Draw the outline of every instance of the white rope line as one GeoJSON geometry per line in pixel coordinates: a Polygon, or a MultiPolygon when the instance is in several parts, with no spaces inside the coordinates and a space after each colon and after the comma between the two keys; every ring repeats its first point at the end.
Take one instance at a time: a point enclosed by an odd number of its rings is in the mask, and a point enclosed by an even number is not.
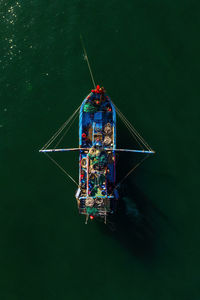
{"type": "Polygon", "coordinates": [[[79,114],[75,115],[75,116],[71,123],[64,133],[60,138],[58,142],[56,144],[54,148],[56,148],[60,143],[63,139],[64,137],[67,133],[71,127],[74,123],[78,115],[79,114]]]}
{"type": "MultiPolygon", "coordinates": [[[[113,104],[114,106],[118,115],[129,131],[130,133],[136,141],[140,146],[143,149],[142,145],[149,150],[149,151],[154,152],[152,149],[148,144],[137,131],[133,126],[127,119],[123,114],[116,106],[113,102],[113,104]]],[[[146,154],[145,157],[132,168],[128,171],[128,172],[122,179],[115,187],[116,189],[134,170],[138,167],[150,156],[150,154],[146,154]]]]}
{"type": "Polygon", "coordinates": [[[140,142],[150,151],[152,151],[151,147],[148,144],[137,131],[133,126],[127,119],[123,114],[116,106],[117,105],[113,104],[116,110],[116,111],[120,118],[128,129],[129,129],[129,132],[133,134],[132,135],[140,145],[141,146],[140,142]]]}
{"type": "Polygon", "coordinates": [[[71,120],[73,117],[74,116],[70,116],[70,118],[61,126],[49,140],[43,147],[42,149],[48,148],[54,141],[58,136],[64,129],[71,120]]]}
{"type": "Polygon", "coordinates": [[[123,178],[115,187],[116,189],[123,181],[124,183],[124,181],[135,169],[141,165],[144,161],[145,160],[149,157],[149,154],[147,154],[143,159],[132,168],[131,169],[123,178]]]}
{"type": "Polygon", "coordinates": [[[66,126],[68,124],[68,120],[70,121],[71,120],[71,116],[55,133],[48,141],[43,147],[42,149],[48,148],[53,142],[62,131],[66,126]]]}
{"type": "Polygon", "coordinates": [[[129,123],[128,118],[127,120],[125,116],[124,116],[128,124],[130,124],[130,125],[133,130],[136,135],[137,133],[138,139],[139,137],[142,143],[143,141],[143,143],[151,152],[152,149],[151,148],[141,135],[140,135],[130,122],[129,123]]]}
{"type": "Polygon", "coordinates": [[[64,129],[70,122],[77,113],[78,115],[78,112],[80,108],[81,104],[74,112],[65,122],[57,131],[50,139],[45,145],[44,147],[46,148],[49,147],[60,134],[64,129]]]}
{"type": "Polygon", "coordinates": [[[122,114],[118,109],[116,106],[116,111],[118,115],[127,128],[128,130],[139,145],[143,150],[142,143],[141,145],[140,140],[134,132],[130,125],[127,123],[127,121],[122,114]]]}
{"type": "Polygon", "coordinates": [[[61,167],[51,156],[46,153],[45,154],[58,168],[66,175],[79,187],[79,185],[75,180],[70,174],[65,171],[67,170],[63,170],[65,169],[61,167]]]}
{"type": "Polygon", "coordinates": [[[126,118],[118,109],[117,107],[116,110],[119,116],[132,134],[136,140],[140,145],[141,147],[141,142],[148,150],[152,150],[151,149],[147,143],[140,135],[133,126],[126,118]]]}
{"type": "Polygon", "coordinates": [[[44,149],[49,147],[59,135],[64,129],[73,118],[78,112],[81,106],[81,104],[74,112],[63,124],[53,135],[42,148],[41,150],[45,150],[44,149]]]}
{"type": "Polygon", "coordinates": [[[140,135],[130,122],[129,123],[128,119],[126,119],[125,115],[124,117],[127,122],[131,127],[134,133],[146,147],[147,149],[151,151],[152,149],[151,148],[141,135],[140,135]]]}
{"type": "Polygon", "coordinates": [[[132,136],[139,145],[141,149],[144,149],[144,146],[143,148],[141,142],[140,144],[140,139],[136,136],[132,129],[125,119],[123,117],[121,114],[121,112],[115,107],[117,113],[121,120],[124,124],[132,136]]]}
{"type": "Polygon", "coordinates": [[[84,44],[82,36],[80,34],[81,44],[82,42],[82,47],[84,52],[84,56],[87,62],[88,66],[88,67],[90,74],[94,87],[95,89],[96,87],[96,86],[92,72],[89,61],[86,50],[84,44]]]}

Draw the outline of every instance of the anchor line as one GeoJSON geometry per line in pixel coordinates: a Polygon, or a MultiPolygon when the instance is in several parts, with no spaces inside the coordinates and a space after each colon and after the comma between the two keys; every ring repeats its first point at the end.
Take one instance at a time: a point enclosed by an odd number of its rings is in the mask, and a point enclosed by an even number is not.
{"type": "Polygon", "coordinates": [[[92,82],[93,82],[94,88],[96,88],[96,84],[95,83],[93,74],[91,68],[88,57],[85,46],[84,45],[83,39],[81,34],[80,36],[80,38],[82,45],[82,46],[84,53],[84,57],[87,62],[88,67],[90,74],[92,82]]]}

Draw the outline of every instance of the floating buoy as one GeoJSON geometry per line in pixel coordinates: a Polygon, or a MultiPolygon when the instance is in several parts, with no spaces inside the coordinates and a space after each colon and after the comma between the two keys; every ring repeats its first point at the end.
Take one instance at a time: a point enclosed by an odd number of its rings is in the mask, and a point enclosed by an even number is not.
{"type": "Polygon", "coordinates": [[[84,168],[88,167],[87,166],[87,160],[84,156],[81,161],[81,166],[84,168]]]}

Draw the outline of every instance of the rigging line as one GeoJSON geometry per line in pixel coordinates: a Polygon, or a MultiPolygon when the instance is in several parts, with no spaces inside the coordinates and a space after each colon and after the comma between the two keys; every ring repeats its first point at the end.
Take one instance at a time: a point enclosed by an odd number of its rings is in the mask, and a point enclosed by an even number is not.
{"type": "Polygon", "coordinates": [[[124,183],[124,181],[135,169],[141,165],[144,161],[145,160],[149,157],[149,154],[147,154],[144,158],[131,169],[123,178],[114,188],[117,188],[123,181],[124,183]]]}
{"type": "Polygon", "coordinates": [[[79,187],[79,185],[72,176],[65,171],[51,156],[46,153],[45,154],[58,168],[65,174],[79,187]]]}
{"type": "Polygon", "coordinates": [[[89,61],[88,57],[84,44],[83,40],[82,35],[80,35],[80,39],[82,44],[82,47],[84,52],[84,56],[87,62],[88,66],[88,67],[90,74],[94,87],[95,89],[96,87],[96,86],[92,72],[89,61]]]}
{"type": "Polygon", "coordinates": [[[59,140],[56,144],[54,148],[56,148],[60,143],[63,139],[64,137],[67,133],[71,127],[74,123],[78,115],[76,115],[69,126],[59,140]]]}
{"type": "Polygon", "coordinates": [[[125,118],[126,120],[129,125],[133,127],[132,128],[134,131],[136,135],[137,133],[138,139],[139,137],[141,141],[146,147],[148,149],[151,151],[152,150],[150,146],[148,144],[144,139],[137,131],[132,125],[126,118],[125,116],[125,118]]]}
{"type": "Polygon", "coordinates": [[[56,138],[62,131],[66,126],[68,124],[68,120],[70,121],[72,117],[71,115],[70,118],[66,121],[65,122],[53,135],[42,148],[42,150],[46,148],[51,144],[53,143],[53,142],[56,138]]]}
{"type": "Polygon", "coordinates": [[[44,146],[43,149],[50,146],[53,142],[59,135],[69,123],[78,112],[79,109],[81,105],[76,109],[76,110],[64,123],[56,132],[44,146]]]}
{"type": "Polygon", "coordinates": [[[148,144],[137,131],[133,126],[127,119],[120,111],[115,105],[114,105],[118,114],[121,114],[121,116],[124,120],[124,122],[126,122],[129,126],[130,128],[133,132],[144,145],[147,149],[152,150],[150,146],[148,144]]]}
{"type": "Polygon", "coordinates": [[[121,120],[125,125],[132,136],[138,144],[141,149],[144,149],[144,145],[141,144],[143,143],[141,143],[139,138],[134,134],[130,127],[125,120],[121,117],[119,113],[118,113],[121,120]]]}
{"type": "Polygon", "coordinates": [[[135,137],[137,142],[138,142],[141,147],[142,147],[140,143],[140,141],[143,145],[144,146],[148,148],[142,140],[140,136],[137,132],[132,125],[119,110],[117,107],[115,107],[118,114],[121,119],[127,127],[131,134],[135,137]]]}
{"type": "Polygon", "coordinates": [[[42,148],[41,150],[42,150],[50,146],[53,142],[64,129],[72,119],[74,116],[75,115],[77,114],[79,109],[80,109],[81,105],[74,111],[74,112],[63,124],[53,135],[48,141],[42,148]]]}
{"type": "Polygon", "coordinates": [[[64,123],[59,129],[51,138],[45,145],[44,148],[48,148],[55,140],[62,132],[72,119],[72,118],[71,116],[69,122],[64,123]]]}
{"type": "Polygon", "coordinates": [[[116,111],[118,115],[127,128],[131,134],[136,140],[136,141],[140,146],[142,148],[143,150],[143,148],[140,142],[141,142],[140,138],[139,137],[134,131],[131,127],[130,124],[128,124],[127,120],[125,118],[116,106],[115,107],[116,111]]]}
{"type": "Polygon", "coordinates": [[[65,121],[65,122],[54,134],[42,148],[42,150],[50,146],[53,142],[59,135],[64,129],[71,120],[72,119],[74,114],[73,115],[69,117],[67,121],[65,121]]]}
{"type": "Polygon", "coordinates": [[[141,149],[144,149],[144,147],[142,147],[142,143],[141,145],[140,141],[139,137],[138,137],[134,134],[132,129],[131,129],[130,125],[128,125],[126,121],[123,117],[124,116],[121,116],[120,112],[117,108],[116,106],[115,108],[117,113],[121,120],[125,125],[129,131],[132,136],[136,141],[139,145],[141,149]]]}
{"type": "Polygon", "coordinates": [[[141,135],[140,135],[130,122],[125,116],[121,113],[122,114],[124,118],[130,126],[135,133],[135,135],[136,133],[139,139],[140,137],[140,139],[149,150],[153,150],[151,148],[141,135]]]}
{"type": "Polygon", "coordinates": [[[139,134],[133,126],[120,111],[115,105],[115,108],[119,116],[125,124],[127,127],[128,128],[129,128],[132,133],[133,134],[134,134],[148,149],[147,144],[144,140],[139,134]]]}

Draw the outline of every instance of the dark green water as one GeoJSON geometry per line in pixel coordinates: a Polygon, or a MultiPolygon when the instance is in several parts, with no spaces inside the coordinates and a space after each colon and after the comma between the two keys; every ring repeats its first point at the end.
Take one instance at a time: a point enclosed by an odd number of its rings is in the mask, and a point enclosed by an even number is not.
{"type": "MultiPolygon", "coordinates": [[[[0,80],[1,188],[0,215],[0,300],[45,299],[85,299],[190,300],[200,300],[199,275],[200,260],[199,213],[200,208],[198,192],[199,134],[199,84],[200,44],[199,36],[200,22],[199,15],[200,5],[198,1],[155,1],[136,0],[118,1],[29,1],[12,1],[0,0],[0,23],[1,36],[0,59],[1,76],[0,80]],[[134,188],[129,195],[129,214],[123,212],[114,232],[94,221],[85,227],[83,218],[78,215],[74,194],[76,187],[38,151],[56,129],[66,120],[92,88],[79,37],[80,33],[83,35],[96,81],[104,86],[115,103],[157,152],[156,156],[148,160],[129,179],[127,185],[134,188]]],[[[77,158],[66,154],[66,165],[75,177],[78,167],[77,158]]],[[[68,142],[78,146],[78,132],[68,142]]]]}

